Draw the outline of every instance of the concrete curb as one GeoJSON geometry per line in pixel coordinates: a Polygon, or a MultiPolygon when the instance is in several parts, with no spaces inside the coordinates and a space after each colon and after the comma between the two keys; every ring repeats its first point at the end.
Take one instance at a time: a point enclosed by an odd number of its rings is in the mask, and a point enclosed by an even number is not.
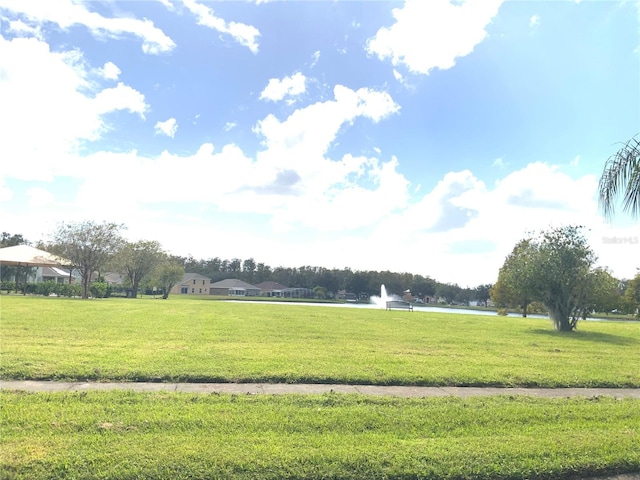
{"type": "Polygon", "coordinates": [[[465,398],[475,396],[513,395],[546,398],[594,397],[605,396],[621,399],[626,398],[640,399],[640,389],[606,388],[506,388],[484,387],[434,387],[316,384],[279,384],[257,383],[155,383],[121,382],[116,383],[31,381],[0,380],[0,389],[5,390],[36,392],[67,392],[117,390],[129,390],[137,392],[152,392],[167,391],[188,393],[255,394],[275,395],[280,394],[314,394],[337,393],[405,397],[441,397],[452,396],[465,398]]]}

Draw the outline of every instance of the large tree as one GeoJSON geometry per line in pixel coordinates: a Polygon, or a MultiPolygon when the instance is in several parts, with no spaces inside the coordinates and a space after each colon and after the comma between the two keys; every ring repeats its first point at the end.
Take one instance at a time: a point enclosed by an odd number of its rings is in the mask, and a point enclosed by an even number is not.
{"type": "Polygon", "coordinates": [[[557,331],[570,331],[575,329],[580,318],[586,318],[593,308],[593,300],[598,288],[606,278],[602,271],[592,269],[596,257],[581,232],[581,227],[571,226],[564,226],[543,231],[537,236],[520,241],[506,260],[500,271],[498,281],[492,292],[492,298],[496,298],[498,304],[503,303],[513,304],[517,302],[523,307],[523,316],[528,302],[539,301],[543,303],[557,331]]]}
{"type": "Polygon", "coordinates": [[[131,285],[133,292],[133,297],[136,299],[140,283],[144,277],[150,274],[162,258],[163,254],[160,243],[156,241],[150,241],[143,240],[131,243],[126,242],[116,257],[115,263],[119,271],[127,277],[131,285]]]}
{"type": "Polygon", "coordinates": [[[82,298],[88,299],[92,274],[101,270],[104,266],[120,249],[124,242],[120,234],[124,226],[119,224],[104,222],[100,224],[89,220],[76,223],[61,224],[53,236],[53,242],[52,249],[61,256],[70,260],[73,268],[78,270],[82,278],[82,298]]]}
{"type": "Polygon", "coordinates": [[[613,155],[606,162],[599,184],[599,201],[605,215],[609,220],[613,215],[615,210],[615,203],[619,195],[623,195],[623,209],[636,216],[640,214],[640,141],[637,136],[630,139],[613,155]]]}
{"type": "Polygon", "coordinates": [[[596,258],[586,239],[581,232],[581,227],[573,226],[565,226],[543,231],[536,243],[536,254],[534,266],[535,292],[537,299],[544,303],[557,331],[570,331],[576,328],[578,320],[586,317],[594,285],[592,267],[595,262],[596,258]]]}
{"type": "Polygon", "coordinates": [[[166,256],[157,266],[154,271],[152,283],[153,283],[163,291],[163,299],[168,299],[171,289],[181,280],[184,275],[185,271],[184,267],[176,260],[166,256]]]}

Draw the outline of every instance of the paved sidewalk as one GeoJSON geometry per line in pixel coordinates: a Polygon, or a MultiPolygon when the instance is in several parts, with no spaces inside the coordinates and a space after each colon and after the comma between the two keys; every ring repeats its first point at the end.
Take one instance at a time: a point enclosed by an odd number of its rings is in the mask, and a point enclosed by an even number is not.
{"type": "Polygon", "coordinates": [[[35,381],[8,381],[0,380],[0,389],[19,390],[33,392],[51,392],[101,390],[129,390],[140,392],[170,391],[192,393],[260,394],[306,394],[341,393],[406,397],[434,397],[455,396],[460,397],[506,395],[522,395],[546,398],[589,397],[607,396],[620,399],[625,398],[640,399],[640,389],[602,388],[504,388],[482,387],[430,387],[318,384],[218,383],[139,383],[133,382],[111,383],[35,381]]]}

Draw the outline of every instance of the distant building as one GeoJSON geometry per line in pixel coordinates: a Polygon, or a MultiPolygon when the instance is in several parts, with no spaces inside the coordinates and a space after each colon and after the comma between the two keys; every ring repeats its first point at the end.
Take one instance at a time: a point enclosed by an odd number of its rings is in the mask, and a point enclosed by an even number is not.
{"type": "Polygon", "coordinates": [[[301,287],[295,287],[293,288],[287,288],[281,293],[284,298],[314,298],[314,293],[312,289],[301,287]]]}
{"type": "Polygon", "coordinates": [[[336,295],[336,299],[340,300],[351,301],[356,301],[358,296],[354,293],[348,292],[345,290],[339,290],[336,295]]]}
{"type": "Polygon", "coordinates": [[[288,287],[273,281],[267,281],[254,285],[260,289],[260,295],[270,297],[282,297],[284,296],[283,292],[289,289],[288,287]]]}
{"type": "Polygon", "coordinates": [[[172,288],[170,292],[172,294],[182,294],[205,295],[210,295],[210,289],[211,281],[208,277],[195,273],[185,273],[185,274],[179,283],[172,288]]]}
{"type": "Polygon", "coordinates": [[[50,281],[55,281],[59,283],[75,283],[76,279],[72,274],[70,270],[58,267],[38,267],[35,274],[35,283],[50,281]]]}
{"type": "Polygon", "coordinates": [[[256,296],[260,295],[261,291],[260,287],[249,284],[238,279],[226,279],[210,285],[209,292],[211,295],[230,296],[256,296]]]}

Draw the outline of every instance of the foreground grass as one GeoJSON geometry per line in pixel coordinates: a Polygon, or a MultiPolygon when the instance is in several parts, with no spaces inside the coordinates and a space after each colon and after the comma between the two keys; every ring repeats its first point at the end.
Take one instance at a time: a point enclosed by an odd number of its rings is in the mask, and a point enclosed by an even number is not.
{"type": "Polygon", "coordinates": [[[1,396],[0,478],[54,479],[59,478],[153,478],[157,479],[202,478],[377,478],[398,479],[421,478],[583,478],[588,476],[640,471],[640,401],[605,398],[552,400],[517,397],[407,399],[330,394],[319,396],[249,396],[160,393],[105,392],[34,394],[4,391],[1,396]]]}
{"type": "Polygon", "coordinates": [[[579,386],[640,387],[640,323],[582,322],[577,333],[557,334],[545,320],[348,308],[338,307],[258,304],[188,300],[114,299],[87,301],[57,298],[3,296],[1,300],[0,349],[0,376],[5,379],[33,379],[119,381],[301,382],[423,385],[522,386],[579,386]]]}

